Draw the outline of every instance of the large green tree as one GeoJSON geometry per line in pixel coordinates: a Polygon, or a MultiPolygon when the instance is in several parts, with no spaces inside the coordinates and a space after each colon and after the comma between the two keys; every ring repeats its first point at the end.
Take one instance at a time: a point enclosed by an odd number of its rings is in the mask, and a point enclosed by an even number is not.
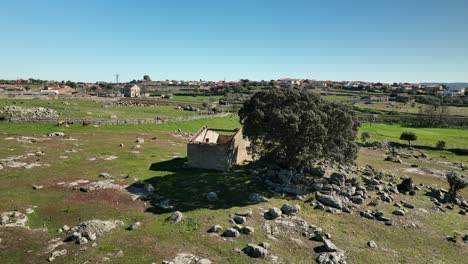
{"type": "Polygon", "coordinates": [[[295,89],[281,89],[258,92],[247,101],[239,111],[240,120],[244,127],[244,134],[251,142],[250,151],[257,157],[272,160],[287,168],[299,168],[320,160],[328,160],[343,163],[352,162],[357,156],[357,147],[354,141],[357,135],[359,124],[353,111],[345,105],[327,102],[316,95],[307,91],[295,89]]]}

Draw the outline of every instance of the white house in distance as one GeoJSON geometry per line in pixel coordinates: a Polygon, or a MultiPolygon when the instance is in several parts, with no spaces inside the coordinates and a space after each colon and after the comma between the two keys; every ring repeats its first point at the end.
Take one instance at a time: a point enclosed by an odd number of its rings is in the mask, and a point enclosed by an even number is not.
{"type": "Polygon", "coordinates": [[[122,90],[123,95],[126,97],[140,97],[141,95],[141,88],[137,85],[131,84],[126,84],[122,90]]]}

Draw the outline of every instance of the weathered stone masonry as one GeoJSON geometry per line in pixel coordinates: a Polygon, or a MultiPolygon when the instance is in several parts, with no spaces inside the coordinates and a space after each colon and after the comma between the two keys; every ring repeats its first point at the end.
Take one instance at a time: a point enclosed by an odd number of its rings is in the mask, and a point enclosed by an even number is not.
{"type": "Polygon", "coordinates": [[[229,171],[232,167],[252,158],[250,156],[247,152],[247,148],[250,144],[249,141],[244,139],[242,133],[242,129],[231,130],[211,129],[207,127],[202,127],[187,144],[188,162],[188,167],[193,167],[225,171],[229,171]],[[228,135],[224,134],[220,134],[217,132],[228,132],[233,134],[228,135]]]}

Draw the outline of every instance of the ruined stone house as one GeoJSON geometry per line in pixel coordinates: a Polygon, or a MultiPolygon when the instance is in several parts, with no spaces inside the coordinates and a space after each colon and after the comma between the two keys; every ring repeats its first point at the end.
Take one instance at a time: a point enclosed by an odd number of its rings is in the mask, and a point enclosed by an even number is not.
{"type": "Polygon", "coordinates": [[[187,144],[188,166],[192,167],[217,170],[222,171],[229,171],[234,166],[247,160],[251,160],[251,158],[247,151],[250,142],[243,138],[242,129],[229,130],[217,129],[213,129],[206,127],[202,127],[192,138],[187,144]]]}
{"type": "Polygon", "coordinates": [[[140,97],[141,95],[141,89],[138,85],[129,84],[125,85],[121,92],[123,93],[125,97],[140,97]]]}

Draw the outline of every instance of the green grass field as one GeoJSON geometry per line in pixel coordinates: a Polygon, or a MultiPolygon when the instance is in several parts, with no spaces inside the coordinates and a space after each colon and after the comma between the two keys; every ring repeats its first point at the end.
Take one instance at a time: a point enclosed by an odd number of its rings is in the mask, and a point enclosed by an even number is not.
{"type": "Polygon", "coordinates": [[[152,106],[140,107],[136,106],[114,107],[102,107],[112,102],[108,99],[99,99],[95,100],[89,99],[8,99],[0,99],[0,107],[12,105],[26,107],[44,107],[53,109],[61,113],[60,119],[85,119],[106,120],[110,120],[112,115],[116,115],[118,119],[133,119],[154,118],[158,116],[162,118],[167,117],[192,116],[198,114],[194,112],[177,110],[172,106],[152,106]]]}
{"type": "Polygon", "coordinates": [[[423,145],[434,146],[440,140],[445,141],[447,145],[447,148],[468,148],[468,130],[462,129],[429,128],[408,128],[397,125],[375,124],[365,123],[361,125],[360,132],[361,133],[365,131],[370,133],[371,137],[368,141],[385,141],[383,140],[407,143],[398,139],[403,131],[410,131],[415,133],[418,137],[416,141],[411,143],[415,145],[423,145]]]}
{"type": "MultiPolygon", "coordinates": [[[[280,233],[270,240],[263,230],[265,221],[261,210],[274,206],[280,207],[285,202],[300,205],[302,209],[299,216],[312,224],[316,224],[332,235],[334,243],[347,252],[349,263],[463,263],[468,250],[462,245],[454,245],[444,240],[445,235],[450,235],[455,230],[467,232],[466,219],[454,210],[443,214],[433,212],[433,203],[423,194],[413,197],[398,194],[394,196],[397,201],[406,200],[416,205],[419,209],[411,210],[405,218],[396,218],[395,226],[388,227],[379,222],[363,219],[357,214],[335,215],[312,209],[310,205],[302,201],[274,195],[268,203],[252,205],[247,201],[248,194],[253,191],[267,194],[262,186],[255,182],[248,168],[242,167],[229,174],[210,171],[185,168],[187,139],[171,135],[176,130],[194,132],[204,125],[211,127],[230,129],[240,126],[237,118],[228,118],[211,118],[193,121],[157,124],[86,127],[79,126],[57,127],[52,124],[18,124],[0,123],[0,159],[41,150],[46,155],[29,157],[24,161],[45,163],[51,166],[30,169],[16,168],[6,168],[0,171],[0,212],[8,210],[24,210],[36,205],[35,212],[28,217],[31,230],[19,228],[0,228],[0,247],[1,263],[43,263],[49,255],[45,251],[51,240],[55,238],[64,239],[65,235],[56,231],[65,224],[73,226],[83,221],[94,219],[124,221],[126,226],[135,221],[142,221],[142,226],[131,233],[122,227],[98,239],[96,248],[89,245],[80,246],[70,243],[60,247],[69,250],[67,256],[58,258],[53,263],[82,263],[88,260],[99,263],[108,253],[124,252],[124,257],[111,259],[108,263],[159,263],[163,260],[171,260],[177,253],[186,252],[208,258],[215,263],[272,263],[266,260],[253,260],[245,255],[233,252],[235,248],[243,248],[249,243],[259,243],[265,241],[271,244],[270,252],[286,262],[293,263],[310,263],[315,261],[316,254],[313,250],[319,243],[305,239],[299,234],[286,232],[281,224],[269,221],[271,225],[278,226],[280,233]],[[180,224],[169,224],[165,219],[170,215],[166,212],[147,212],[151,204],[140,201],[132,201],[125,191],[105,190],[86,193],[58,186],[57,182],[69,182],[77,179],[100,180],[97,176],[101,171],[112,174],[118,184],[132,184],[139,180],[145,180],[153,184],[160,194],[170,199],[176,210],[183,211],[184,219],[180,224]],[[254,235],[242,235],[236,239],[225,239],[208,234],[206,230],[216,223],[230,228],[229,215],[250,208],[254,210],[254,214],[246,223],[256,229],[254,235]],[[5,138],[21,135],[40,137],[51,131],[63,131],[74,140],[55,138],[42,143],[22,144],[5,138]],[[206,199],[206,192],[218,191],[220,201],[211,205],[206,199]],[[112,154],[118,159],[107,161],[89,159],[112,154]],[[139,149],[133,149],[136,137],[146,139],[139,149]],[[365,247],[368,240],[374,240],[379,246],[378,250],[365,247]],[[44,189],[38,191],[31,188],[33,184],[43,185],[44,189]],[[415,223],[417,228],[407,228],[411,223],[415,223]],[[78,152],[66,153],[74,148],[78,152]]],[[[447,187],[445,180],[437,177],[410,173],[406,171],[413,163],[446,171],[453,168],[448,164],[435,162],[444,152],[435,151],[428,154],[435,160],[405,160],[401,165],[383,161],[384,152],[361,150],[357,162],[360,167],[369,164],[400,176],[413,176],[416,184],[421,183],[447,187]]],[[[363,205],[363,209],[381,210],[390,216],[393,206],[381,203],[376,208],[363,205]]],[[[381,128],[385,130],[399,131],[397,127],[381,128]]],[[[437,135],[451,133],[440,130],[437,135]]]]}

